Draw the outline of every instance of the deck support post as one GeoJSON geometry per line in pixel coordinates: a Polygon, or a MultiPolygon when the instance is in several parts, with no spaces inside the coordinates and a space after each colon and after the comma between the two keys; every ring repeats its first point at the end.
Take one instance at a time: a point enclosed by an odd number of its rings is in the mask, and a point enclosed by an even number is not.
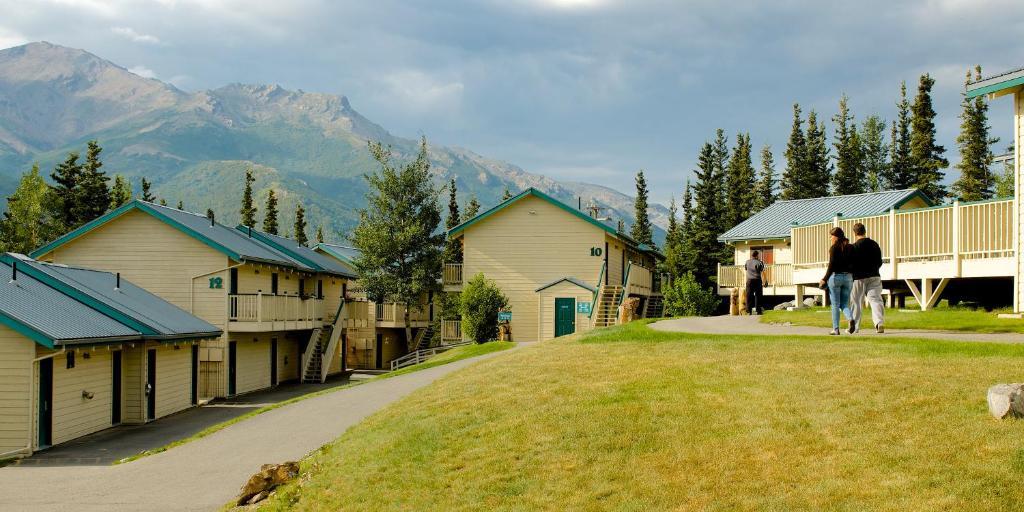
{"type": "Polygon", "coordinates": [[[795,308],[800,308],[802,305],[804,297],[804,285],[795,285],[794,304],[795,308]]]}
{"type": "Polygon", "coordinates": [[[898,271],[897,267],[898,263],[897,253],[896,232],[896,212],[895,208],[890,208],[889,212],[888,227],[888,248],[891,273],[891,279],[898,279],[898,271]]]}
{"type": "Polygon", "coordinates": [[[954,268],[954,277],[961,277],[961,263],[960,244],[961,222],[960,200],[954,200],[952,207],[952,253],[954,268]]]}

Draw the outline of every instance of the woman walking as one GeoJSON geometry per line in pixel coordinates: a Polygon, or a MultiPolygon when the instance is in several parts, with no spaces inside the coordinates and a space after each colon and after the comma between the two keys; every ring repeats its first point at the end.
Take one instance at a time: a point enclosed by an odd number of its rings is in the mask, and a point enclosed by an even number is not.
{"type": "Polygon", "coordinates": [[[853,330],[852,315],[849,302],[852,288],[853,248],[842,229],[835,226],[830,232],[831,246],[829,250],[829,262],[825,275],[818,285],[823,288],[827,287],[831,303],[832,325],[831,335],[840,335],[840,312],[851,322],[850,326],[853,330]]]}

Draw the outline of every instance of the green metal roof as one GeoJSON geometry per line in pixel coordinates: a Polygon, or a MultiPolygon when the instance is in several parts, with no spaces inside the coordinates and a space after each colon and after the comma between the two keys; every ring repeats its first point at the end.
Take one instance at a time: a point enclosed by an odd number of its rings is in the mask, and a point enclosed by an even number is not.
{"type": "Polygon", "coordinates": [[[1020,68],[991,76],[966,86],[966,94],[968,98],[972,98],[1024,85],[1024,68],[1020,68]]]}
{"type": "Polygon", "coordinates": [[[20,254],[8,253],[0,255],[0,272],[13,277],[17,268],[17,278],[0,285],[0,322],[47,348],[63,345],[148,340],[179,340],[216,337],[222,333],[219,329],[123,279],[118,287],[116,274],[86,269],[38,262],[20,254]]]}
{"type": "Polygon", "coordinates": [[[309,247],[299,244],[296,240],[263,232],[243,225],[237,225],[236,229],[246,235],[250,236],[279,250],[313,268],[322,272],[348,278],[356,278],[355,274],[346,266],[335,259],[324,255],[309,247]]]}
{"type": "Polygon", "coordinates": [[[314,249],[320,251],[338,260],[352,272],[355,272],[354,261],[360,255],[360,251],[356,248],[334,244],[326,243],[319,243],[314,249]]]}
{"type": "Polygon", "coordinates": [[[136,199],[72,231],[34,251],[30,255],[34,257],[40,257],[132,211],[137,210],[147,213],[236,261],[246,261],[272,264],[308,272],[316,271],[301,261],[263,242],[248,237],[237,230],[212,221],[205,216],[143,201],[136,199]]]}
{"type": "Polygon", "coordinates": [[[466,221],[454,227],[448,231],[448,236],[451,237],[459,234],[467,228],[485,220],[504,209],[529,196],[535,197],[545,201],[601,229],[607,233],[621,240],[642,252],[650,253],[660,257],[663,257],[657,250],[639,243],[628,235],[620,232],[615,228],[590,216],[585,213],[534,188],[531,187],[466,221]]]}
{"type": "Polygon", "coordinates": [[[895,208],[899,208],[914,198],[920,198],[928,205],[935,204],[916,189],[904,189],[843,196],[834,196],[806,199],[778,201],[727,231],[718,237],[718,241],[729,242],[746,240],[789,239],[791,228],[796,225],[812,224],[827,221],[838,215],[845,217],[863,216],[881,214],[895,208]]]}

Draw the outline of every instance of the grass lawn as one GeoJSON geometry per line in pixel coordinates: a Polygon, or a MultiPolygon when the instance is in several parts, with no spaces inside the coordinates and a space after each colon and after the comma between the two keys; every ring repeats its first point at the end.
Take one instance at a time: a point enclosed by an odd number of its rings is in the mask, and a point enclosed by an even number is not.
{"type": "MultiPolygon", "coordinates": [[[[887,309],[885,324],[886,328],[903,329],[917,329],[982,332],[987,333],[1024,332],[1024,319],[999,319],[996,314],[1010,312],[1008,309],[990,312],[965,308],[943,306],[927,311],[887,309]]],[[[765,311],[761,318],[761,322],[772,323],[782,323],[789,322],[795,325],[804,325],[821,327],[827,329],[831,327],[831,317],[827,308],[817,307],[791,311],[765,311]]],[[[863,316],[865,323],[864,328],[872,329],[869,309],[865,309],[863,316]]],[[[842,323],[845,329],[845,318],[842,323]]]]}
{"type": "Polygon", "coordinates": [[[483,362],[449,376],[374,415],[303,461],[303,476],[271,497],[263,508],[270,510],[729,510],[1018,510],[1024,502],[1024,421],[998,421],[988,416],[984,392],[992,383],[1021,381],[1024,346],[911,340],[813,337],[735,337],[660,333],[635,323],[569,339],[538,344],[483,362]]]}
{"type": "Polygon", "coordinates": [[[380,377],[384,378],[391,377],[441,365],[468,358],[508,349],[513,347],[515,344],[511,342],[504,342],[494,341],[486,343],[466,345],[454,348],[439,354],[422,363],[404,368],[385,374],[380,377]]]}

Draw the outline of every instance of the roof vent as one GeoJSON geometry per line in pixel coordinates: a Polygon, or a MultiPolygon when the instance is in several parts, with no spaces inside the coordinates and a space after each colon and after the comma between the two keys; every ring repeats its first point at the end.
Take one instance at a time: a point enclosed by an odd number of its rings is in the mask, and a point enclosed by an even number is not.
{"type": "Polygon", "coordinates": [[[119,291],[120,288],[121,278],[119,271],[115,276],[115,291],[119,291]]]}
{"type": "Polygon", "coordinates": [[[12,261],[12,270],[11,281],[9,282],[16,282],[17,278],[17,261],[12,261]]]}
{"type": "Polygon", "coordinates": [[[215,213],[211,211],[209,216],[210,222],[210,226],[211,228],[215,226],[215,213]]]}
{"type": "Polygon", "coordinates": [[[252,237],[252,226],[247,226],[247,231],[249,239],[250,238],[252,237]]]}

